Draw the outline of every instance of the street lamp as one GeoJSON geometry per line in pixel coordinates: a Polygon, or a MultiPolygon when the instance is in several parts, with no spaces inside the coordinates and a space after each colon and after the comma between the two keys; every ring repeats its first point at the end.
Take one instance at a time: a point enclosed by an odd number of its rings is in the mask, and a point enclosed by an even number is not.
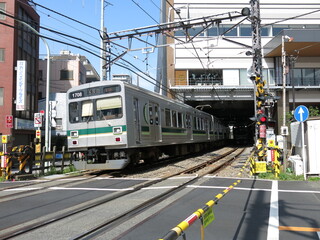
{"type": "Polygon", "coordinates": [[[51,134],[50,121],[51,121],[49,113],[50,109],[49,108],[49,101],[50,81],[50,50],[48,45],[46,41],[43,37],[41,37],[39,32],[33,28],[33,27],[26,23],[17,19],[14,19],[17,21],[27,27],[32,31],[38,35],[46,46],[47,54],[47,66],[46,85],[46,102],[45,121],[45,145],[46,151],[50,151],[51,149],[51,134]]]}

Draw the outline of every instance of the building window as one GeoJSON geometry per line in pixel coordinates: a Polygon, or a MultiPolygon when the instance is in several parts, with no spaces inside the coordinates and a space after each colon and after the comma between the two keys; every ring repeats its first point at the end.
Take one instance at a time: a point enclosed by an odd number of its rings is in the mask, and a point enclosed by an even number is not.
{"type": "Polygon", "coordinates": [[[291,83],[291,85],[298,86],[319,86],[320,84],[320,69],[312,69],[314,68],[308,69],[300,69],[296,68],[298,69],[293,69],[293,80],[291,83]]]}
{"type": "Polygon", "coordinates": [[[71,70],[60,70],[60,80],[71,80],[75,79],[73,77],[73,71],[71,70]]]}
{"type": "MultiPolygon", "coordinates": [[[[6,3],[0,2],[0,9],[5,12],[6,12],[6,3]]],[[[5,20],[6,18],[6,16],[5,15],[0,13],[0,20],[5,20]]]]}
{"type": "Polygon", "coordinates": [[[3,106],[4,100],[4,88],[0,88],[0,106],[3,106]]]}
{"type": "Polygon", "coordinates": [[[238,35],[237,31],[237,27],[235,27],[232,25],[220,25],[219,28],[219,35],[223,35],[222,34],[225,36],[236,36],[238,35]]]}
{"type": "Polygon", "coordinates": [[[0,62],[4,62],[5,60],[5,50],[2,48],[0,48],[0,62]]]}
{"type": "Polygon", "coordinates": [[[222,69],[210,69],[202,70],[204,69],[198,70],[194,69],[196,70],[189,70],[189,85],[222,85],[223,78],[222,77],[222,69]]]}

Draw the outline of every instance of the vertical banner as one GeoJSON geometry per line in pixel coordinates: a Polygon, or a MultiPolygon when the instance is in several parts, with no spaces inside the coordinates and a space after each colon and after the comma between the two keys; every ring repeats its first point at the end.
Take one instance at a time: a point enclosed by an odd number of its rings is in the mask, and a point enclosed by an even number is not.
{"type": "Polygon", "coordinates": [[[27,79],[27,62],[24,60],[18,60],[17,63],[17,71],[16,98],[16,111],[22,111],[26,110],[26,97],[27,85],[26,87],[27,79]]]}

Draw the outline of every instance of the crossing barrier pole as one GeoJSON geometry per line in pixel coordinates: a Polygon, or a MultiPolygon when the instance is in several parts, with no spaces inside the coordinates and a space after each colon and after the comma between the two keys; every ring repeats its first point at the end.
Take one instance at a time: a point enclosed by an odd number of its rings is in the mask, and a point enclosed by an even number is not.
{"type": "Polygon", "coordinates": [[[19,163],[19,174],[24,173],[25,173],[25,168],[27,160],[26,157],[23,153],[24,145],[20,145],[19,150],[19,155],[18,159],[19,163]]]}
{"type": "Polygon", "coordinates": [[[6,174],[6,180],[10,180],[11,178],[12,161],[12,156],[7,156],[6,161],[7,159],[6,174]]]}
{"type": "Polygon", "coordinates": [[[280,165],[279,156],[280,156],[279,152],[279,148],[280,147],[276,146],[274,156],[275,154],[274,167],[275,177],[278,178],[280,173],[280,165]]]}

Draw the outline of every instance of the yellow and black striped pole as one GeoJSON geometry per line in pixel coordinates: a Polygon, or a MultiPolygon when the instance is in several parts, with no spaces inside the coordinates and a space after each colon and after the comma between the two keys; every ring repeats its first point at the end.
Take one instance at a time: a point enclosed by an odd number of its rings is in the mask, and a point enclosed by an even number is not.
{"type": "Polygon", "coordinates": [[[11,178],[11,174],[12,164],[13,166],[12,161],[12,156],[7,156],[6,161],[7,161],[6,172],[6,180],[10,180],[11,178]]]}

